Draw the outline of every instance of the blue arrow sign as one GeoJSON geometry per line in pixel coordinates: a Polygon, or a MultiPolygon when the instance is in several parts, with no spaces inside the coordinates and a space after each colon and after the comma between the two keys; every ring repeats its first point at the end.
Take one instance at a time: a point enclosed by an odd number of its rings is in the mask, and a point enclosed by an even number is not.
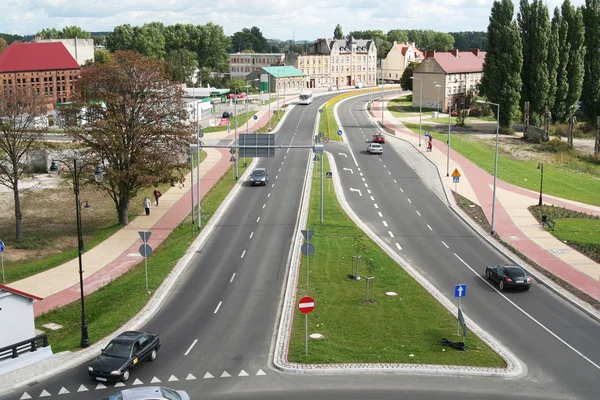
{"type": "Polygon", "coordinates": [[[459,183],[459,181],[460,177],[453,177],[453,183],[459,183]]]}
{"type": "Polygon", "coordinates": [[[3,241],[0,240],[0,253],[4,252],[5,248],[5,246],[3,242],[3,241]]]}
{"type": "Polygon", "coordinates": [[[337,134],[340,136],[342,135],[342,130],[338,130],[337,134]]]}
{"type": "Polygon", "coordinates": [[[454,295],[456,298],[465,297],[467,293],[467,288],[466,284],[457,284],[459,285],[455,285],[455,290],[454,295]]]}
{"type": "Polygon", "coordinates": [[[259,119],[258,118],[257,115],[254,115],[253,118],[255,120],[259,119]]]}

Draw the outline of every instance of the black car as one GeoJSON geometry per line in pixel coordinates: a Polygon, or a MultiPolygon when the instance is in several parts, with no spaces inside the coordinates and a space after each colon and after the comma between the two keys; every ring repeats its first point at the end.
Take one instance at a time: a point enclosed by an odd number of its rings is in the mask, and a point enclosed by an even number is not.
{"type": "Polygon", "coordinates": [[[268,182],[268,174],[267,169],[263,168],[257,168],[252,171],[250,178],[251,185],[266,185],[268,182]]]}
{"type": "Polygon", "coordinates": [[[142,362],[147,360],[152,361],[156,359],[157,353],[161,345],[160,340],[158,335],[146,332],[130,331],[126,331],[114,338],[101,353],[98,357],[94,359],[88,368],[88,373],[93,379],[104,382],[109,381],[127,381],[130,376],[130,371],[136,368],[142,362]]]}
{"type": "Polygon", "coordinates": [[[521,288],[525,290],[529,290],[532,283],[532,278],[526,274],[525,270],[521,267],[516,265],[498,265],[494,266],[490,266],[486,267],[486,278],[493,281],[497,282],[499,289],[503,290],[506,288],[521,288]]]}
{"type": "Polygon", "coordinates": [[[222,118],[233,118],[233,113],[229,111],[224,111],[222,115],[222,118]]]}

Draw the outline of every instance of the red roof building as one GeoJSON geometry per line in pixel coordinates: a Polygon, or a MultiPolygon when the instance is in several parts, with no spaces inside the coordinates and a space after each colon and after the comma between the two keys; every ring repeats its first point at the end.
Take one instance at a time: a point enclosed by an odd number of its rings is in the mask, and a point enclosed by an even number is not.
{"type": "Polygon", "coordinates": [[[400,43],[394,42],[392,47],[383,62],[384,80],[399,83],[404,71],[409,64],[413,62],[420,62],[424,59],[422,51],[418,50],[414,42],[410,43],[400,43]]]}
{"type": "Polygon", "coordinates": [[[68,101],[75,82],[79,78],[80,66],[61,42],[52,43],[13,43],[0,54],[0,90],[9,95],[14,90],[21,88],[31,88],[47,97],[49,103],[55,104],[68,101]]]}

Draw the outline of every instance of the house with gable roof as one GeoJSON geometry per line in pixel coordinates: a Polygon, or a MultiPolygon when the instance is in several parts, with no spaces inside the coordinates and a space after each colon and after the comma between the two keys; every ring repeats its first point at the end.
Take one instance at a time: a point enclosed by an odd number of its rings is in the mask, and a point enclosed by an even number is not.
{"type": "Polygon", "coordinates": [[[403,73],[407,66],[412,62],[421,62],[424,58],[423,53],[417,49],[415,43],[398,43],[394,41],[393,45],[383,62],[384,80],[399,83],[403,73]]]}
{"type": "Polygon", "coordinates": [[[478,86],[481,81],[486,52],[478,49],[472,49],[468,51],[460,51],[456,49],[448,52],[427,51],[423,60],[413,73],[413,86],[412,107],[419,107],[422,95],[422,108],[437,109],[446,112],[450,104],[453,110],[468,107],[471,97],[478,93],[478,86]]]}

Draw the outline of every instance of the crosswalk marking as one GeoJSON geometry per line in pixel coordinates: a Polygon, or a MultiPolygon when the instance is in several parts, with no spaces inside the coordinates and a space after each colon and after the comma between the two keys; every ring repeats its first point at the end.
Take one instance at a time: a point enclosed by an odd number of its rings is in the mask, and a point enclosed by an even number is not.
{"type": "Polygon", "coordinates": [[[161,380],[156,377],[153,377],[153,378],[150,383],[161,383],[161,380]]]}
{"type": "Polygon", "coordinates": [[[83,392],[88,391],[87,386],[86,388],[83,384],[78,388],[77,392],[83,392]]]}
{"type": "Polygon", "coordinates": [[[214,378],[214,376],[208,372],[204,375],[203,379],[207,379],[214,378]]]}
{"type": "Polygon", "coordinates": [[[64,394],[69,394],[70,392],[70,391],[63,387],[62,387],[58,393],[59,395],[64,394]]]}
{"type": "Polygon", "coordinates": [[[96,385],[96,390],[105,389],[107,388],[104,384],[100,383],[98,383],[97,387],[96,385]]]}
{"type": "Polygon", "coordinates": [[[179,379],[173,375],[171,375],[168,380],[170,382],[175,381],[179,381],[179,379]]]}

